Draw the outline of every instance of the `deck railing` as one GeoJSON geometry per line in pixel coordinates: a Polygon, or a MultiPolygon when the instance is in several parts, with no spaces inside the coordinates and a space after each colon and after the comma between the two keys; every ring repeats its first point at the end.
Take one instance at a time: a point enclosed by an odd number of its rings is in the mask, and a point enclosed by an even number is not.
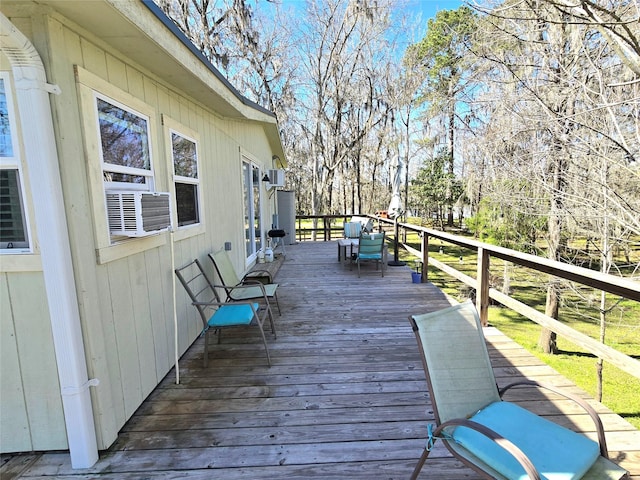
{"type": "MultiPolygon", "coordinates": [[[[423,280],[427,280],[430,266],[436,268],[455,278],[476,291],[476,304],[482,322],[486,325],[488,321],[488,310],[490,298],[542,326],[550,330],[637,378],[640,378],[640,362],[546,315],[502,292],[490,286],[489,260],[493,257],[557,277],[636,301],[640,301],[640,282],[635,281],[612,275],[485,243],[464,237],[408,223],[397,222],[384,218],[366,215],[375,221],[378,229],[387,231],[396,243],[395,248],[404,248],[423,264],[422,273],[423,280]],[[436,239],[477,252],[477,273],[475,278],[429,256],[429,243],[431,239],[436,239]],[[418,233],[421,248],[417,249],[407,243],[401,242],[408,232],[418,233]]],[[[342,223],[348,220],[350,215],[297,216],[298,230],[296,234],[298,241],[320,240],[328,241],[342,237],[343,227],[342,223]],[[309,228],[307,220],[312,220],[313,225],[309,228]]]]}
{"type": "Polygon", "coordinates": [[[296,218],[296,237],[298,241],[329,241],[335,239],[342,238],[344,230],[343,225],[352,215],[298,215],[296,218]]]}

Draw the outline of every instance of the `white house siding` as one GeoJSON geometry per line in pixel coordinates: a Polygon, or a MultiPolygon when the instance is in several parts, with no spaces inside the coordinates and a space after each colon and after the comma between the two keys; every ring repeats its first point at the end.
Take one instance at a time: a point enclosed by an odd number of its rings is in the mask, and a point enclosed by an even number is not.
{"type": "Polygon", "coordinates": [[[42,272],[6,272],[0,259],[0,380],[0,444],[3,451],[25,451],[49,449],[53,444],[58,448],[67,448],[65,429],[55,358],[42,272]]]}
{"type": "MultiPolygon", "coordinates": [[[[120,102],[119,94],[143,103],[151,108],[156,191],[171,191],[170,156],[164,141],[163,115],[198,134],[200,191],[204,198],[204,226],[196,236],[175,232],[175,263],[177,267],[197,257],[206,262],[207,253],[231,241],[233,262],[238,270],[244,270],[244,230],[242,210],[241,151],[267,168],[271,168],[272,145],[260,122],[223,118],[174,88],[169,80],[160,78],[129,59],[84,28],[52,11],[33,6],[32,17],[24,19],[24,3],[15,24],[30,38],[43,59],[49,80],[60,87],[63,95],[51,96],[81,320],[90,378],[99,379],[99,385],[91,389],[99,449],[107,448],[116,438],[121,427],[173,366],[174,352],[171,247],[170,233],[129,241],[115,248],[105,247],[101,227],[107,219],[95,214],[104,195],[94,180],[101,177],[96,131],[88,119],[84,99],[92,81],[120,102]]],[[[67,449],[52,339],[41,272],[1,274],[0,305],[2,316],[2,451],[67,449]]],[[[182,354],[200,333],[201,324],[178,284],[179,350],[182,354]]],[[[273,206],[263,190],[264,222],[268,230],[273,206]]]]}

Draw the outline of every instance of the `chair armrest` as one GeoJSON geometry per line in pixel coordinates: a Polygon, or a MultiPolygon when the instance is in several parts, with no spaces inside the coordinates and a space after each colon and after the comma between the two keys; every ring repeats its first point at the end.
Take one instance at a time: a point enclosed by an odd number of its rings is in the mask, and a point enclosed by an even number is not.
{"type": "MultiPolygon", "coordinates": [[[[255,286],[259,284],[264,285],[261,281],[257,280],[251,280],[243,279],[240,283],[235,286],[234,287],[234,288],[242,286],[255,286]]],[[[272,283],[270,279],[268,283],[272,283]]]]}
{"type": "Polygon", "coordinates": [[[509,440],[503,437],[493,430],[477,422],[466,419],[452,419],[441,424],[435,429],[433,435],[436,437],[447,428],[460,426],[469,428],[476,431],[490,439],[500,446],[516,459],[526,472],[530,480],[541,480],[540,475],[533,464],[522,450],[509,440]]]}
{"type": "Polygon", "coordinates": [[[505,392],[514,387],[524,386],[537,387],[551,391],[572,401],[581,407],[591,418],[594,423],[597,432],[600,450],[600,453],[603,457],[608,458],[608,451],[602,422],[598,414],[593,407],[580,397],[571,393],[566,392],[559,388],[552,385],[548,385],[533,381],[517,381],[509,384],[499,390],[499,394],[501,398],[505,392]]]}
{"type": "MultiPolygon", "coordinates": [[[[226,285],[220,285],[222,284],[215,285],[211,285],[215,288],[225,289],[225,291],[232,289],[243,289],[259,287],[262,293],[262,295],[268,304],[268,299],[264,285],[261,282],[257,281],[255,282],[247,283],[243,283],[230,287],[226,285]]],[[[246,302],[233,302],[236,303],[248,303],[246,302]]]]}
{"type": "Polygon", "coordinates": [[[222,302],[209,301],[207,302],[192,302],[191,304],[195,306],[220,306],[218,307],[233,305],[243,305],[241,304],[249,305],[253,308],[253,304],[256,302],[244,301],[222,302]]]}

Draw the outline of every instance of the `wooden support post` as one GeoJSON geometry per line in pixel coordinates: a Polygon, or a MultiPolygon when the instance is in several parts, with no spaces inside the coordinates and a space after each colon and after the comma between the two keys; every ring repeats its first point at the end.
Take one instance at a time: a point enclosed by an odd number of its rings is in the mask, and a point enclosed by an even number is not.
{"type": "Polygon", "coordinates": [[[486,249],[479,247],[478,250],[477,278],[476,283],[476,305],[480,318],[481,323],[484,327],[488,325],[489,288],[489,276],[490,254],[486,249]]]}
{"type": "Polygon", "coordinates": [[[429,237],[426,233],[422,232],[420,233],[421,241],[422,263],[423,263],[422,268],[422,282],[428,281],[428,271],[429,253],[428,249],[429,243],[429,237]]]}

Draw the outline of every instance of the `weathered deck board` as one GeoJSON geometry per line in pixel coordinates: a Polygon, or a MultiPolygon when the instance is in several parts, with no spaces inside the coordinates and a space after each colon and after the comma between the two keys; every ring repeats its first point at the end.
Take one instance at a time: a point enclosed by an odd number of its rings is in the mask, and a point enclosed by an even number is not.
{"type": "MultiPolygon", "coordinates": [[[[433,417],[416,343],[407,316],[448,306],[445,296],[431,284],[412,284],[409,267],[387,267],[384,278],[369,265],[364,265],[362,277],[338,263],[335,242],[287,245],[287,257],[276,276],[283,315],[276,316],[278,339],[268,339],[274,366],[266,367],[259,337],[245,331],[224,335],[222,344],[213,346],[208,369],[202,368],[200,339],[181,359],[181,384],[176,386],[171,372],[125,426],[118,440],[91,470],[72,471],[67,454],[47,454],[29,461],[21,478],[96,479],[276,479],[408,478],[425,443],[426,425],[433,417]]],[[[486,329],[490,353],[500,386],[524,377],[560,385],[587,398],[586,394],[495,329],[486,329]]],[[[612,458],[620,458],[635,480],[640,480],[640,432],[603,406],[592,402],[603,417],[612,458]]],[[[557,395],[528,390],[514,390],[509,398],[564,425],[593,434],[593,428],[587,417],[557,395]]],[[[473,479],[480,477],[451,457],[442,445],[438,443],[422,473],[422,478],[473,479]]]]}

